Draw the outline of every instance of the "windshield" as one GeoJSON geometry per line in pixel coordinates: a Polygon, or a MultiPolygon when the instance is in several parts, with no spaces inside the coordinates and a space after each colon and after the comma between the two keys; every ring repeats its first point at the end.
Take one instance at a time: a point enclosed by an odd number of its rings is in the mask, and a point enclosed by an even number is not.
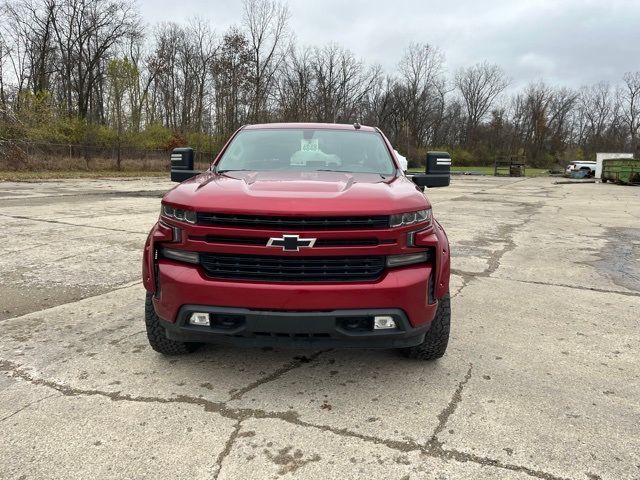
{"type": "Polygon", "coordinates": [[[373,132],[320,129],[263,129],[261,130],[243,130],[234,138],[217,165],[217,171],[249,170],[254,171],[299,170],[306,171],[333,171],[375,173],[382,175],[392,175],[396,168],[380,134],[373,132]]]}

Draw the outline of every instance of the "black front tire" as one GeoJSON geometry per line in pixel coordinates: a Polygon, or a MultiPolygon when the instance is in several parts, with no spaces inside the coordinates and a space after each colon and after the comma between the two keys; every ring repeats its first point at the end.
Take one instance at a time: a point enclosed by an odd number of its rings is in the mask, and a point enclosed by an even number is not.
{"type": "Polygon", "coordinates": [[[442,357],[445,353],[447,348],[450,330],[451,311],[450,302],[450,295],[448,291],[439,301],[438,309],[424,340],[421,344],[415,346],[402,349],[403,354],[407,357],[412,359],[427,360],[434,360],[442,357]]]}
{"type": "Polygon", "coordinates": [[[200,344],[196,343],[183,342],[172,340],[167,338],[165,329],[160,323],[159,318],[156,313],[152,302],[153,294],[147,291],[145,305],[145,320],[147,336],[150,345],[155,351],[165,355],[179,355],[191,353],[198,348],[200,344]]]}

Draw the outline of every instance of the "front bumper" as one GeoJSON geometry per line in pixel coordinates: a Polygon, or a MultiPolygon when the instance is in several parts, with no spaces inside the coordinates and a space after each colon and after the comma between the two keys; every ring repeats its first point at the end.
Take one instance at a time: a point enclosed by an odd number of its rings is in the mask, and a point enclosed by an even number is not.
{"type": "Polygon", "coordinates": [[[307,348],[311,347],[322,348],[338,347],[343,348],[394,348],[409,347],[422,343],[430,324],[424,324],[415,328],[411,326],[404,311],[397,309],[336,310],[322,312],[282,312],[253,310],[241,308],[226,308],[196,305],[184,305],[180,310],[176,322],[161,321],[170,339],[187,342],[228,343],[250,346],[281,346],[307,348]],[[353,327],[371,322],[374,315],[388,315],[394,319],[398,328],[387,330],[376,330],[353,327]],[[187,323],[192,312],[209,312],[212,319],[220,319],[218,323],[214,321],[212,326],[195,326],[187,323]]]}
{"type": "Polygon", "coordinates": [[[416,328],[430,324],[436,313],[437,303],[429,294],[433,270],[431,264],[422,264],[387,270],[379,280],[368,282],[323,283],[238,281],[208,278],[200,267],[161,258],[158,262],[158,289],[153,300],[155,310],[158,316],[169,323],[177,323],[181,309],[186,305],[193,305],[279,312],[324,312],[336,310],[401,310],[405,314],[410,326],[416,328]]]}

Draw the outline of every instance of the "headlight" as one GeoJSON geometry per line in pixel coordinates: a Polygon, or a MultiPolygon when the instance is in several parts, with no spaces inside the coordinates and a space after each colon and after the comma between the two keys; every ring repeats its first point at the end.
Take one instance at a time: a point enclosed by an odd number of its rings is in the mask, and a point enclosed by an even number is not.
{"type": "Polygon", "coordinates": [[[180,221],[187,222],[193,224],[197,223],[197,215],[195,211],[180,209],[172,207],[168,205],[163,204],[161,210],[161,214],[169,218],[180,221]]]}
{"type": "Polygon", "coordinates": [[[431,208],[423,210],[399,214],[394,214],[390,216],[390,227],[397,227],[431,221],[431,208]]]}
{"type": "Polygon", "coordinates": [[[161,249],[161,253],[163,257],[169,259],[188,263],[197,264],[199,263],[199,254],[196,252],[163,248],[161,249]]]}

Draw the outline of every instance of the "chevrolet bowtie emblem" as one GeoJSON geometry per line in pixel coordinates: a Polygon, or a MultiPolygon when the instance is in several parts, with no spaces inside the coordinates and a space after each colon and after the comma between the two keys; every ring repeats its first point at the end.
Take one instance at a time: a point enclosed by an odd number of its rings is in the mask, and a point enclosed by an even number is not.
{"type": "Polygon", "coordinates": [[[300,248],[309,248],[313,247],[316,241],[316,238],[300,238],[299,235],[284,235],[280,238],[270,238],[267,243],[267,247],[281,247],[285,251],[300,251],[300,248]]]}

